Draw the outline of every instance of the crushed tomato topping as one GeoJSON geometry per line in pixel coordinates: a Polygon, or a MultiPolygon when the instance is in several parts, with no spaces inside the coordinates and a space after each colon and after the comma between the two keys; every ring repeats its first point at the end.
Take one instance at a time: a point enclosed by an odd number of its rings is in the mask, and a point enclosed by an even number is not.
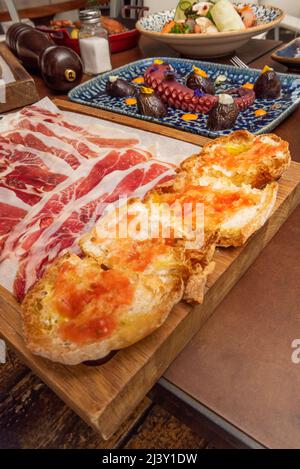
{"type": "Polygon", "coordinates": [[[229,190],[220,190],[212,191],[210,187],[202,186],[193,186],[191,185],[186,187],[182,193],[164,194],[161,200],[171,205],[178,201],[182,204],[191,203],[193,212],[195,211],[196,203],[203,203],[204,209],[204,217],[210,217],[214,221],[220,222],[225,218],[229,211],[233,213],[243,207],[248,207],[257,203],[257,198],[255,194],[246,194],[239,190],[235,191],[229,190]]]}
{"type": "MultiPolygon", "coordinates": [[[[244,142],[238,143],[231,142],[226,145],[219,146],[214,149],[213,153],[206,152],[202,155],[204,166],[218,164],[218,163],[223,167],[229,169],[240,166],[244,164],[248,165],[260,160],[264,157],[273,156],[278,152],[285,152],[287,149],[287,144],[283,141],[277,144],[268,143],[258,139],[251,143],[244,142]]],[[[203,174],[203,166],[199,165],[199,174],[203,174]]]]}
{"type": "Polygon", "coordinates": [[[109,257],[109,261],[113,264],[116,262],[121,263],[125,265],[132,270],[138,272],[142,272],[145,270],[155,257],[165,253],[168,249],[168,247],[164,242],[160,242],[156,239],[147,240],[143,241],[136,241],[128,239],[121,243],[119,248],[113,252],[113,255],[109,257]]]}
{"type": "Polygon", "coordinates": [[[66,319],[60,326],[60,333],[63,339],[78,343],[86,343],[100,339],[109,336],[115,328],[117,323],[117,316],[118,308],[131,303],[133,298],[134,290],[129,279],[122,273],[115,269],[104,271],[94,269],[89,271],[83,270],[80,272],[78,267],[69,262],[64,262],[61,266],[59,270],[54,288],[54,300],[55,308],[60,315],[66,319]]]}

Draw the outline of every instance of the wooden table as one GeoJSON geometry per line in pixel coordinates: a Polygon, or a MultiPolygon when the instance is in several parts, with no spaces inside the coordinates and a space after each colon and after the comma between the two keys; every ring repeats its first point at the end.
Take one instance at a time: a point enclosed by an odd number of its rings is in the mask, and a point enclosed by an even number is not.
{"type": "MultiPolygon", "coordinates": [[[[299,391],[300,383],[299,366],[291,362],[291,341],[299,336],[300,312],[298,307],[300,268],[300,208],[298,208],[249,270],[217,309],[214,315],[175,361],[151,393],[152,398],[177,415],[197,432],[211,440],[216,445],[231,445],[241,447],[300,447],[300,424],[298,416],[300,405],[299,391]]],[[[17,446],[52,446],[47,435],[52,431],[59,447],[70,446],[63,435],[75,424],[63,403],[58,417],[58,399],[27,371],[26,380],[24,367],[12,357],[12,365],[0,369],[0,380],[4,378],[6,385],[5,395],[13,387],[15,394],[0,407],[0,416],[12,415],[22,408],[15,421],[22,437],[17,446]],[[20,389],[31,394],[38,393],[38,404],[32,399],[33,410],[27,409],[23,413],[24,403],[20,389]],[[49,409],[53,410],[53,420],[41,416],[43,395],[49,409]],[[48,431],[43,431],[44,425],[48,425],[48,431]]],[[[280,43],[273,41],[252,40],[238,52],[239,57],[251,67],[258,68],[268,64],[281,71],[286,71],[285,67],[271,61],[270,54],[280,43]]],[[[102,445],[94,434],[85,429],[83,442],[73,435],[72,444],[82,447],[104,447],[119,446],[125,435],[142,415],[148,412],[150,402],[146,399],[136,413],[123,427],[113,440],[102,445]]],[[[113,66],[117,67],[145,56],[176,55],[171,50],[143,38],[139,47],[113,56],[113,66]]],[[[292,159],[300,161],[300,133],[299,128],[300,108],[274,131],[291,142],[292,159]]],[[[55,97],[37,76],[36,81],[40,96],[55,97]]],[[[7,440],[7,427],[0,425],[0,440],[7,440]]],[[[193,439],[193,445],[204,446],[203,440],[193,439]]],[[[155,440],[151,442],[155,448],[155,440]]]]}

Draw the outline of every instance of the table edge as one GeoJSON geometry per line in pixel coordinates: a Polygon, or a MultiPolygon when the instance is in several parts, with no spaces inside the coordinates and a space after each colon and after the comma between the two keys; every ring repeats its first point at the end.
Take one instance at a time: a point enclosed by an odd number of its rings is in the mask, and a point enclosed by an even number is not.
{"type": "Polygon", "coordinates": [[[266,449],[266,446],[259,442],[249,435],[212,410],[172,383],[168,379],[163,376],[158,382],[165,390],[171,393],[202,416],[209,420],[212,424],[221,428],[224,432],[243,444],[246,447],[250,449],[266,449]]]}

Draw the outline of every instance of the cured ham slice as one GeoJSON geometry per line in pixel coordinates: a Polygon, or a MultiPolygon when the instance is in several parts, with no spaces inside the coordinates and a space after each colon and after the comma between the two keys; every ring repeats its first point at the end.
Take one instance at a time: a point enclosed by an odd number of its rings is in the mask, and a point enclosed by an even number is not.
{"type": "Polygon", "coordinates": [[[81,177],[74,182],[62,188],[60,192],[54,192],[51,196],[44,204],[40,204],[31,212],[29,221],[26,220],[18,226],[18,230],[10,235],[10,239],[0,259],[2,260],[18,247],[18,252],[20,256],[25,255],[41,234],[59,215],[63,210],[67,210],[68,206],[87,194],[98,185],[99,185],[104,177],[114,171],[123,171],[147,160],[148,155],[130,149],[120,153],[114,151],[110,152],[107,156],[91,167],[89,174],[85,177],[81,177]]]}
{"type": "MultiPolygon", "coordinates": [[[[20,150],[18,145],[14,146],[9,144],[6,138],[0,135],[0,187],[13,191],[17,197],[30,206],[34,205],[40,201],[44,192],[49,192],[62,182],[67,178],[67,174],[62,174],[54,170],[54,165],[50,161],[48,156],[48,167],[41,157],[31,151],[25,150],[20,150]]],[[[65,173],[65,167],[62,165],[59,169],[65,173]]]]}
{"type": "Polygon", "coordinates": [[[61,159],[59,159],[52,154],[35,149],[29,149],[22,145],[16,144],[17,145],[12,144],[9,140],[0,135],[0,173],[7,172],[12,168],[12,165],[21,164],[38,166],[43,169],[49,170],[53,173],[58,173],[69,176],[73,173],[73,170],[68,163],[61,159]]]}
{"type": "Polygon", "coordinates": [[[56,124],[60,126],[84,136],[88,141],[100,147],[104,147],[123,148],[133,146],[138,144],[139,140],[136,138],[109,138],[105,136],[101,135],[97,135],[92,133],[86,128],[70,122],[65,119],[62,113],[55,113],[48,110],[43,109],[36,106],[32,106],[24,109],[20,113],[23,115],[33,118],[37,117],[41,120],[45,122],[56,124]]]}
{"type": "Polygon", "coordinates": [[[95,157],[99,156],[99,151],[95,151],[92,147],[83,141],[78,138],[75,138],[71,136],[65,135],[62,129],[58,126],[59,132],[57,129],[53,129],[50,125],[43,122],[33,120],[28,118],[25,118],[18,121],[18,128],[40,133],[46,136],[55,138],[59,137],[61,141],[66,143],[72,146],[76,152],[79,152],[81,156],[89,158],[95,157]]]}
{"type": "Polygon", "coordinates": [[[15,193],[21,200],[30,205],[34,205],[40,201],[44,192],[50,192],[54,188],[68,177],[63,175],[49,172],[47,169],[32,165],[18,165],[11,171],[3,176],[0,175],[0,187],[6,188],[14,191],[15,193]]]}
{"type": "Polygon", "coordinates": [[[47,265],[67,250],[79,253],[78,239],[93,226],[102,215],[107,205],[117,203],[121,197],[140,197],[157,184],[173,177],[174,165],[155,159],[148,149],[142,147],[138,138],[129,136],[122,130],[110,130],[97,124],[92,126],[80,125],[68,115],[32,106],[12,115],[5,116],[1,123],[0,150],[0,281],[8,290],[13,291],[19,300],[42,274],[47,265]]]}
{"type": "Polygon", "coordinates": [[[8,234],[19,221],[23,219],[27,212],[22,208],[14,206],[1,202],[0,203],[0,253],[2,249],[8,234]]]}
{"type": "Polygon", "coordinates": [[[61,158],[65,161],[74,169],[78,168],[82,162],[82,158],[79,153],[75,156],[74,152],[72,147],[67,150],[61,146],[61,142],[57,139],[52,139],[48,136],[48,143],[42,139],[40,135],[32,132],[21,130],[17,130],[15,131],[7,132],[2,136],[5,140],[7,144],[18,145],[35,150],[41,151],[52,154],[59,158],[61,158]]]}

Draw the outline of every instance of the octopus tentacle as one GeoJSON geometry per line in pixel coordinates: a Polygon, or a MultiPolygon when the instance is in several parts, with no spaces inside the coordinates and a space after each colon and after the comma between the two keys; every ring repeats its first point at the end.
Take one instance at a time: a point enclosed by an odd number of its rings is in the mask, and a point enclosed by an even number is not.
{"type": "MultiPolygon", "coordinates": [[[[166,73],[173,69],[169,64],[154,64],[149,66],[145,72],[144,77],[146,85],[154,89],[160,97],[162,101],[170,106],[189,112],[208,113],[218,104],[218,96],[214,95],[206,94],[202,96],[197,96],[193,90],[180,83],[173,77],[167,77],[166,73]]],[[[253,104],[255,98],[255,94],[253,90],[242,88],[226,91],[226,93],[239,95],[234,98],[238,106],[240,111],[243,111],[253,104]]]]}

